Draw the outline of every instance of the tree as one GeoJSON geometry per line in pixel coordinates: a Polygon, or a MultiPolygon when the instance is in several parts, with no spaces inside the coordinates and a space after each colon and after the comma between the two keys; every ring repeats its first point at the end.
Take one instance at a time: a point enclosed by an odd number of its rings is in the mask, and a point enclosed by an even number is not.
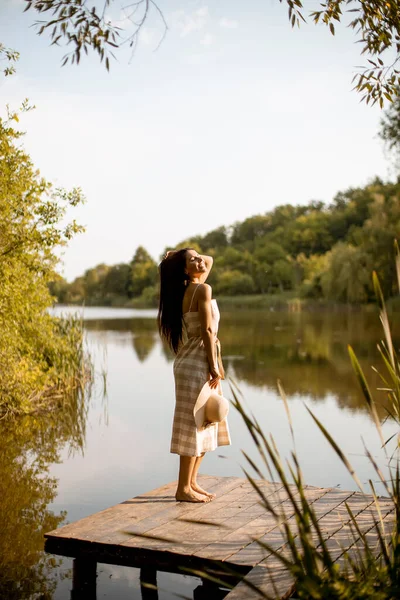
{"type": "Polygon", "coordinates": [[[309,298],[318,298],[322,296],[321,278],[327,269],[329,253],[322,255],[312,255],[307,257],[303,254],[299,254],[296,258],[296,262],[297,268],[300,273],[300,278],[301,283],[299,291],[301,296],[309,298]]]}
{"type": "MultiPolygon", "coordinates": [[[[294,289],[300,296],[347,302],[369,301],[372,296],[371,282],[367,275],[368,269],[374,267],[378,273],[386,296],[395,294],[396,271],[393,256],[393,241],[400,238],[400,184],[389,184],[376,179],[363,188],[351,188],[337,194],[329,205],[314,200],[303,206],[282,205],[263,215],[256,215],[234,225],[231,240],[226,233],[231,227],[217,229],[181,242],[176,248],[191,246],[203,253],[208,243],[218,246],[207,251],[213,255],[214,263],[208,281],[216,292],[228,295],[278,293],[294,289]],[[343,279],[336,285],[337,278],[343,279]]],[[[107,304],[124,298],[123,294],[125,274],[129,271],[130,281],[125,303],[138,308],[157,306],[158,288],[157,266],[145,249],[139,247],[131,265],[100,266],[89,270],[66,289],[61,286],[63,297],[79,303],[87,293],[86,302],[107,304]],[[87,292],[89,276],[91,280],[96,276],[98,280],[91,295],[87,292]],[[108,283],[101,275],[102,268],[107,273],[108,283]]]]}
{"type": "Polygon", "coordinates": [[[84,298],[89,300],[89,303],[92,303],[93,299],[98,298],[104,298],[104,284],[110,268],[107,264],[101,263],[93,268],[85,271],[82,282],[84,287],[84,298]]]}
{"type": "MultiPolygon", "coordinates": [[[[95,2],[91,4],[77,0],[25,0],[25,9],[37,13],[40,18],[36,23],[38,34],[49,34],[52,44],[58,45],[63,43],[73,49],[64,56],[63,64],[69,62],[79,64],[82,55],[94,50],[108,70],[110,67],[110,57],[120,47],[127,44],[134,50],[138,42],[141,29],[153,13],[162,21],[165,36],[168,28],[165,18],[156,0],[138,0],[126,6],[120,6],[125,15],[125,27],[121,30],[108,15],[116,0],[103,0],[98,7],[95,2]]],[[[355,31],[355,41],[361,45],[362,52],[367,58],[367,65],[362,67],[354,77],[355,89],[363,95],[362,99],[373,104],[378,102],[382,107],[385,99],[390,101],[398,94],[399,72],[396,66],[400,58],[400,12],[398,8],[398,0],[327,0],[321,5],[321,10],[314,10],[308,15],[315,24],[321,23],[327,26],[331,34],[335,35],[335,27],[344,23],[355,31]],[[386,65],[382,59],[388,49],[393,52],[394,58],[386,65]],[[345,23],[349,14],[351,22],[345,23]]],[[[305,22],[303,1],[299,0],[278,0],[288,6],[289,20],[292,27],[305,22]]]]}
{"type": "Polygon", "coordinates": [[[383,115],[380,122],[379,136],[384,142],[388,150],[393,153],[396,161],[396,166],[400,171],[400,89],[397,90],[398,95],[394,98],[393,102],[383,115]]]}
{"type": "Polygon", "coordinates": [[[368,188],[374,200],[369,207],[369,218],[364,222],[363,227],[352,233],[353,242],[361,247],[371,258],[371,264],[377,273],[385,296],[390,296],[397,293],[397,282],[396,267],[394,257],[394,241],[400,239],[400,184],[389,184],[383,185],[373,184],[368,188]]]}
{"type": "Polygon", "coordinates": [[[279,244],[270,240],[270,236],[265,236],[257,241],[254,253],[253,278],[255,282],[257,291],[263,293],[268,293],[278,288],[281,290],[292,287],[291,283],[294,276],[293,268],[287,259],[287,254],[284,248],[279,244]]]}
{"type": "Polygon", "coordinates": [[[257,215],[252,217],[251,217],[240,223],[235,223],[232,233],[231,242],[235,245],[241,244],[245,245],[252,244],[255,240],[262,237],[269,232],[273,230],[270,215],[257,215]]]}
{"type": "Polygon", "coordinates": [[[128,293],[131,279],[131,268],[128,264],[120,263],[109,268],[104,280],[103,290],[106,297],[119,296],[123,296],[128,297],[128,293]]]}
{"type": "Polygon", "coordinates": [[[222,226],[208,233],[204,236],[199,238],[198,242],[203,251],[207,252],[211,250],[220,249],[227,247],[228,243],[228,235],[226,226],[222,226]]]}
{"type": "MultiPolygon", "coordinates": [[[[400,72],[396,67],[400,57],[400,15],[398,0],[327,0],[321,4],[322,10],[312,11],[310,15],[315,24],[322,23],[329,27],[331,34],[335,35],[335,23],[341,23],[345,13],[350,15],[351,20],[348,26],[355,31],[357,42],[361,45],[362,54],[366,54],[369,65],[360,68],[359,74],[354,75],[355,89],[363,95],[361,99],[374,104],[378,101],[382,108],[385,99],[391,102],[397,94],[400,81],[400,72]],[[386,65],[381,58],[387,50],[392,50],[396,56],[386,65]]],[[[289,17],[293,26],[304,20],[301,11],[303,7],[301,0],[286,0],[289,7],[289,17]]]]}
{"type": "Polygon", "coordinates": [[[47,310],[54,302],[48,290],[47,284],[56,278],[55,271],[58,261],[55,249],[66,244],[71,237],[83,229],[74,222],[62,226],[67,208],[78,204],[83,200],[79,188],[68,193],[60,189],[54,189],[34,168],[30,159],[21,146],[21,133],[12,128],[11,121],[0,120],[0,357],[0,412],[16,412],[32,410],[53,393],[76,386],[83,368],[82,331],[78,324],[73,322],[67,323],[51,317],[47,310]]]}
{"type": "Polygon", "coordinates": [[[218,282],[215,286],[215,290],[217,294],[231,295],[246,294],[250,294],[254,293],[255,286],[252,277],[249,275],[236,270],[228,270],[220,275],[218,282]]]}
{"type": "Polygon", "coordinates": [[[332,250],[329,254],[327,269],[322,275],[321,280],[321,284],[324,295],[327,299],[341,302],[356,303],[361,303],[367,301],[370,294],[368,290],[371,279],[371,263],[370,258],[363,248],[358,248],[339,242],[332,250]]]}
{"type": "Polygon", "coordinates": [[[140,296],[145,289],[155,285],[157,281],[157,266],[155,262],[145,249],[141,246],[139,246],[136,251],[134,256],[130,264],[131,273],[130,282],[128,286],[129,292],[132,297],[140,296]]]}
{"type": "Polygon", "coordinates": [[[307,255],[324,253],[329,250],[334,242],[329,230],[329,224],[331,219],[331,215],[325,211],[311,210],[309,213],[301,215],[286,226],[284,235],[282,238],[282,242],[286,250],[291,256],[295,256],[300,253],[304,253],[307,255]]]}

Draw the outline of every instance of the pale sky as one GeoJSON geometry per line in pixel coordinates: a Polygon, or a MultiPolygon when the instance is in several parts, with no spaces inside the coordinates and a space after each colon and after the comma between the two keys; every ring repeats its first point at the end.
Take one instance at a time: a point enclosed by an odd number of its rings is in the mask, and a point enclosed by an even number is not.
{"type": "MultiPolygon", "coordinates": [[[[156,52],[163,25],[155,12],[150,17],[132,61],[127,48],[112,64],[109,74],[94,56],[84,60],[79,67],[60,67],[64,49],[49,46],[48,38],[37,36],[31,27],[35,13],[24,13],[21,0],[2,0],[0,7],[0,41],[22,53],[15,76],[0,79],[1,111],[6,103],[16,108],[26,96],[38,108],[22,118],[21,125],[26,132],[25,146],[42,175],[60,187],[81,186],[88,203],[69,214],[87,227],[86,233],[76,238],[65,252],[63,274],[70,280],[97,264],[130,261],[138,245],[143,245],[156,260],[167,244],[171,246],[188,237],[262,213],[282,203],[303,204],[311,200],[330,201],[337,192],[352,186],[363,186],[376,175],[388,179],[390,167],[377,134],[381,110],[360,104],[360,96],[350,88],[355,66],[364,63],[351,31],[341,27],[333,38],[325,27],[309,24],[293,30],[288,23],[287,8],[277,0],[159,0],[170,30],[156,52]]],[[[116,0],[112,18],[120,19],[120,3],[116,0]]],[[[307,8],[315,8],[315,1],[304,1],[307,8]]]]}

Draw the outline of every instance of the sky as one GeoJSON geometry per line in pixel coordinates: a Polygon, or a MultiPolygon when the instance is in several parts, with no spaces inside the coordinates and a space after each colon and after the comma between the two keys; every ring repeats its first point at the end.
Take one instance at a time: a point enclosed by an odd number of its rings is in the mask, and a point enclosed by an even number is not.
{"type": "MultiPolygon", "coordinates": [[[[356,65],[365,64],[351,29],[337,26],[335,38],[322,26],[315,27],[311,22],[294,29],[289,26],[286,4],[275,0],[158,0],[169,28],[159,47],[165,28],[155,9],[150,12],[133,57],[126,44],[107,72],[95,56],[85,57],[79,66],[60,67],[66,49],[50,46],[49,37],[39,37],[32,26],[36,16],[31,10],[23,14],[23,0],[2,0],[0,7],[0,42],[21,52],[16,75],[0,79],[0,115],[7,103],[15,109],[27,96],[36,109],[22,116],[20,125],[26,133],[23,144],[44,177],[59,187],[81,187],[86,197],[85,205],[69,211],[69,217],[86,226],[86,233],[75,238],[64,253],[60,271],[69,281],[99,263],[113,264],[130,261],[138,245],[144,246],[157,261],[163,250],[191,237],[268,211],[283,203],[304,204],[311,200],[330,202],[338,191],[365,185],[376,176],[391,178],[390,164],[377,135],[382,114],[379,108],[366,106],[351,86],[356,65]]],[[[114,0],[108,16],[126,31],[128,21],[121,2],[114,0]]],[[[317,4],[312,0],[305,0],[305,15],[317,4]]]]}

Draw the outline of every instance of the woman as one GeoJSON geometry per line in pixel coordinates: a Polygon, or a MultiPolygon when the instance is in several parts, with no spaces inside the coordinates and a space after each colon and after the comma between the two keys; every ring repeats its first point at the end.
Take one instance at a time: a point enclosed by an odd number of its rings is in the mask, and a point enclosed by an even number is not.
{"type": "Polygon", "coordinates": [[[197,481],[197,474],[205,452],[213,450],[218,446],[231,444],[226,418],[221,422],[199,427],[195,421],[196,405],[200,394],[208,385],[210,389],[221,393],[220,380],[224,377],[217,336],[219,313],[216,301],[212,299],[211,287],[205,283],[214,261],[211,257],[199,255],[196,251],[190,248],[168,252],[160,264],[160,277],[161,281],[158,320],[160,334],[168,343],[176,355],[174,370],[176,401],[171,446],[171,452],[180,455],[179,481],[175,497],[177,501],[196,502],[207,502],[213,499],[214,495],[201,488],[197,481]]]}

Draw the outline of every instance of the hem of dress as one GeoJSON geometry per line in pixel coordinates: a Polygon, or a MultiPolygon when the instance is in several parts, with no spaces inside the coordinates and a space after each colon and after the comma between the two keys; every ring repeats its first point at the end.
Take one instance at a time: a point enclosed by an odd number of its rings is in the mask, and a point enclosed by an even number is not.
{"type": "Polygon", "coordinates": [[[229,446],[231,445],[231,441],[227,442],[223,442],[217,445],[214,449],[210,450],[206,450],[202,452],[199,454],[193,454],[178,452],[180,451],[170,449],[170,453],[172,454],[176,454],[180,456],[197,457],[199,457],[203,455],[208,452],[212,452],[216,450],[218,448],[224,446],[229,446]]]}
{"type": "Polygon", "coordinates": [[[201,456],[205,453],[197,454],[193,454],[181,453],[177,451],[170,450],[171,455],[172,454],[175,454],[181,456],[192,457],[196,457],[196,458],[201,456]]]}

